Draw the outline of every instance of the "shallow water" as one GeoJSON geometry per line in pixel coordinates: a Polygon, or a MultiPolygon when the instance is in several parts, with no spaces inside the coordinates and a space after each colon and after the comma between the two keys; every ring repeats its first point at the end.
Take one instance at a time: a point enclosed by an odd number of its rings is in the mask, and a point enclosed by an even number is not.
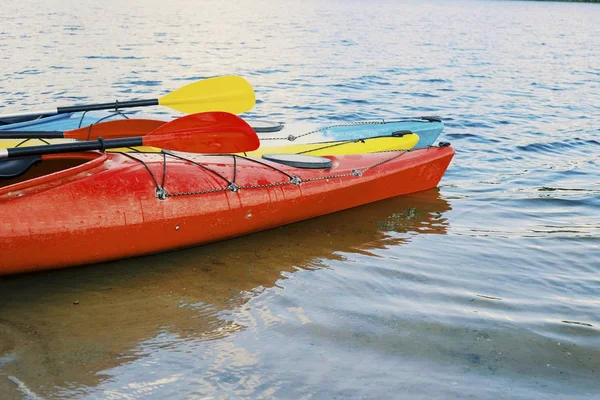
{"type": "Polygon", "coordinates": [[[440,139],[452,142],[458,153],[437,190],[390,200],[237,239],[183,251],[59,271],[0,278],[0,399],[187,398],[558,398],[571,399],[600,397],[600,179],[599,175],[600,133],[600,6],[596,4],[525,2],[304,1],[168,2],[75,2],[5,1],[0,32],[0,113],[80,103],[157,97],[184,84],[208,76],[234,73],[247,77],[255,88],[259,102],[249,117],[324,123],[396,116],[441,115],[447,125],[440,139]]]}

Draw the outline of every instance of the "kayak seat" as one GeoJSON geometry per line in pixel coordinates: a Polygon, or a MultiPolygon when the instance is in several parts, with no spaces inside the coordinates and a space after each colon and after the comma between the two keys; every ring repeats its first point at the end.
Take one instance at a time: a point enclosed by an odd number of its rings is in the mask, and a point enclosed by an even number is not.
{"type": "Polygon", "coordinates": [[[260,120],[246,120],[256,133],[272,133],[281,131],[283,128],[283,124],[276,122],[260,120]]]}
{"type": "Polygon", "coordinates": [[[409,134],[413,134],[413,132],[409,130],[400,130],[398,131],[392,132],[392,136],[397,137],[401,137],[409,134]]]}
{"type": "Polygon", "coordinates": [[[0,179],[9,179],[17,177],[23,174],[29,170],[33,165],[42,161],[42,158],[39,154],[34,156],[24,157],[4,160],[0,161],[0,179]]]}
{"type": "Polygon", "coordinates": [[[442,122],[442,118],[438,116],[421,116],[420,118],[426,121],[433,122],[442,122]]]}
{"type": "Polygon", "coordinates": [[[72,156],[60,155],[45,159],[39,156],[23,157],[6,160],[0,160],[0,189],[15,184],[42,177],[56,173],[82,165],[90,161],[89,157],[72,156]]]}
{"type": "Polygon", "coordinates": [[[298,168],[315,169],[328,169],[332,167],[332,162],[330,159],[323,157],[295,154],[263,154],[262,158],[266,160],[289,166],[298,168]]]}

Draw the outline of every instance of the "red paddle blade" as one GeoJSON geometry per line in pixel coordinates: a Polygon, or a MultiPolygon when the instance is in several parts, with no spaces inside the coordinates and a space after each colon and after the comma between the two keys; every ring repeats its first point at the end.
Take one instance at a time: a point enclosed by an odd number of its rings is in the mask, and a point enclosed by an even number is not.
{"type": "Polygon", "coordinates": [[[100,137],[107,139],[135,137],[143,136],[155,130],[166,123],[166,121],[147,119],[133,119],[121,119],[102,122],[74,130],[64,131],[64,137],[80,140],[94,140],[100,137]]]}
{"type": "Polygon", "coordinates": [[[205,112],[188,115],[174,120],[163,125],[142,138],[144,145],[186,152],[205,153],[232,153],[252,151],[258,148],[260,144],[258,137],[250,125],[235,115],[225,112],[205,112]]]}

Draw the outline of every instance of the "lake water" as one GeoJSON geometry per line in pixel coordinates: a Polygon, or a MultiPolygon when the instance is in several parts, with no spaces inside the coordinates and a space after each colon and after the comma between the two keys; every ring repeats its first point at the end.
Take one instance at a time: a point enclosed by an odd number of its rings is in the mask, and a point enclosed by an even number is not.
{"type": "MultiPolygon", "coordinates": [[[[230,73],[246,77],[256,89],[258,104],[248,116],[283,121],[335,122],[396,116],[440,115],[447,125],[440,139],[450,141],[458,152],[437,190],[390,200],[237,239],[168,254],[22,276],[0,278],[0,399],[195,399],[214,398],[351,399],[550,399],[600,399],[600,4],[499,1],[308,0],[250,1],[114,1],[4,0],[0,30],[0,113],[88,102],[156,98],[193,80],[230,73]]],[[[170,112],[158,107],[149,111],[165,116],[170,112]]]]}

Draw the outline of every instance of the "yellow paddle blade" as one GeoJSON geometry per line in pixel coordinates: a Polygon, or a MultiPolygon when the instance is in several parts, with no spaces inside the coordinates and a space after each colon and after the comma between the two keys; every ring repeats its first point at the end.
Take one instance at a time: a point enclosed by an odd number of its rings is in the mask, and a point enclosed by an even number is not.
{"type": "Polygon", "coordinates": [[[218,111],[223,111],[235,114],[239,114],[251,110],[255,104],[255,94],[253,89],[249,82],[240,76],[221,76],[219,77],[209,78],[186,85],[158,99],[159,104],[189,114],[201,112],[218,111]]]}

